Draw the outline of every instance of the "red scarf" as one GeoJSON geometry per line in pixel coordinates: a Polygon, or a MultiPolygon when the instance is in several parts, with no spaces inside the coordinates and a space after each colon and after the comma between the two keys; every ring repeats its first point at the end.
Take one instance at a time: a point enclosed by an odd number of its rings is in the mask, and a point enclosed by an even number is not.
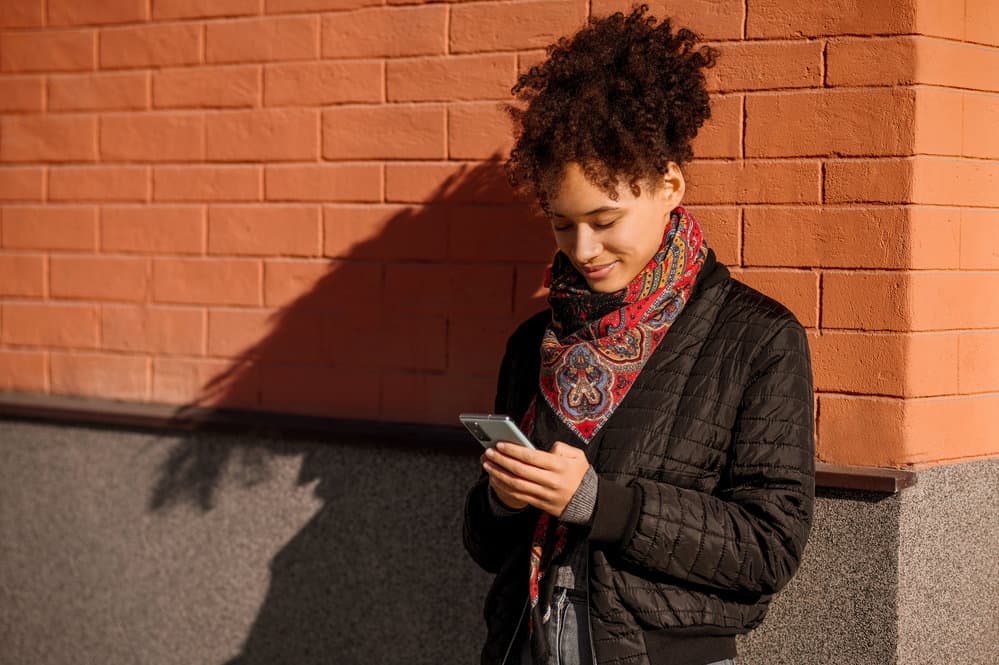
{"type": "MultiPolygon", "coordinates": [[[[687,302],[708,249],[697,220],[682,207],[674,208],[658,251],[626,287],[609,294],[593,292],[565,254],[557,252],[544,283],[550,290],[548,301],[552,310],[552,321],[544,335],[541,347],[540,389],[547,403],[565,424],[587,445],[628,393],[637,376],[687,302]]],[[[551,562],[565,549],[568,528],[562,523],[554,524],[549,514],[542,512],[535,527],[530,559],[530,630],[538,656],[548,651],[543,631],[534,631],[536,621],[547,622],[551,613],[549,603],[539,609],[539,586],[551,562]]],[[[534,397],[520,426],[531,437],[537,405],[534,397]]]]}

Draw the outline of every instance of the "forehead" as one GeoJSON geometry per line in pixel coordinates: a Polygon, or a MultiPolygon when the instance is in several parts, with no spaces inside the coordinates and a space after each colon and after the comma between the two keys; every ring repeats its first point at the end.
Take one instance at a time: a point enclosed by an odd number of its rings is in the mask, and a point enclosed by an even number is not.
{"type": "MultiPolygon", "coordinates": [[[[609,210],[624,208],[634,204],[637,200],[626,183],[618,182],[617,187],[617,200],[612,199],[604,190],[588,180],[579,164],[572,162],[566,166],[558,188],[550,202],[549,207],[552,215],[558,217],[577,217],[595,214],[609,210]]],[[[642,198],[648,195],[643,187],[642,198]]]]}

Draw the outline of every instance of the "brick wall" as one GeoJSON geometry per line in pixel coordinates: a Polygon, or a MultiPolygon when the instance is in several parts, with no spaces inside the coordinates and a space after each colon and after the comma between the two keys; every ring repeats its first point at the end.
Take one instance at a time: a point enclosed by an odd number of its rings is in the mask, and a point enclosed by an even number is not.
{"type": "MultiPolygon", "coordinates": [[[[423,3],[406,0],[5,0],[0,15],[0,389],[156,402],[218,404],[339,416],[453,423],[458,410],[488,409],[503,342],[517,322],[544,305],[539,280],[554,247],[544,224],[511,199],[500,166],[512,142],[497,101],[507,100],[517,74],[544,57],[544,45],[582,25],[586,16],[627,9],[630,3],[606,0],[537,0],[423,3]]],[[[824,461],[892,466],[939,462],[999,453],[989,415],[999,407],[999,62],[999,7],[991,0],[827,0],[691,0],[648,3],[720,46],[723,55],[710,77],[714,116],[697,139],[686,202],[703,222],[709,243],[738,278],[786,303],[809,330],[815,368],[819,458],[824,461]]]]}

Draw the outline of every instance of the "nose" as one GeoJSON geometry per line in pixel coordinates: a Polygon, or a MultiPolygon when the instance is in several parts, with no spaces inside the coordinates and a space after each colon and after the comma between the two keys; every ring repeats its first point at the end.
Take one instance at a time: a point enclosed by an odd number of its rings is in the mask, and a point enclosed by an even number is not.
{"type": "Polygon", "coordinates": [[[602,246],[593,230],[587,224],[578,224],[574,236],[572,251],[578,265],[584,265],[599,257],[602,252],[602,246]]]}

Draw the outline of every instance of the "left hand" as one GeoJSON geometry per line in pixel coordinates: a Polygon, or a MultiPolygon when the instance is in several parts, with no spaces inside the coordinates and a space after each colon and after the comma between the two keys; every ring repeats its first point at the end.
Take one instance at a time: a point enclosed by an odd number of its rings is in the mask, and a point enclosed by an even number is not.
{"type": "Polygon", "coordinates": [[[557,518],[563,513],[590,465],[581,449],[556,440],[550,452],[534,450],[512,443],[502,442],[485,452],[483,466],[490,475],[492,482],[501,486],[506,493],[544,511],[557,518]]]}

